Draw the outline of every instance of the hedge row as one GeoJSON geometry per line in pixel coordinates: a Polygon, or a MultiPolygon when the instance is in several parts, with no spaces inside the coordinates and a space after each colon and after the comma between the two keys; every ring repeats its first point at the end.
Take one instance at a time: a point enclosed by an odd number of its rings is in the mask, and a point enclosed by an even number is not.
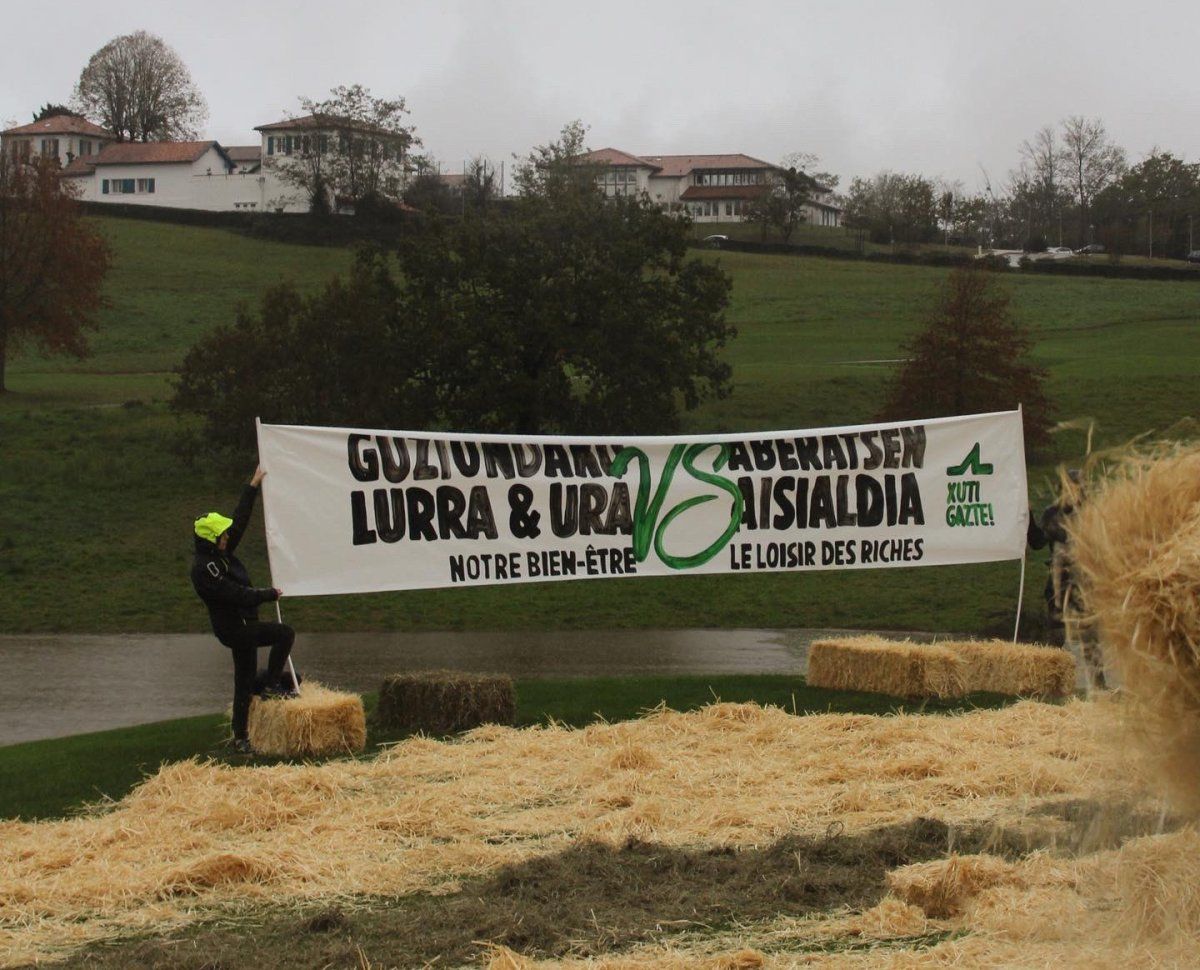
{"type": "Polygon", "coordinates": [[[275,213],[244,211],[215,211],[122,203],[81,202],[85,214],[233,230],[258,238],[287,243],[326,246],[344,246],[364,242],[388,243],[394,240],[403,222],[403,216],[388,218],[335,216],[315,218],[306,213],[275,213]]]}
{"type": "MultiPolygon", "coordinates": [[[[738,240],[728,240],[721,243],[720,249],[740,252],[779,254],[894,264],[951,267],[981,262],[997,271],[1067,276],[1078,276],[1149,280],[1170,280],[1200,282],[1200,270],[1187,266],[1144,266],[1110,261],[1102,257],[1084,262],[1033,260],[1018,268],[1011,267],[1005,257],[988,257],[979,262],[973,254],[935,250],[924,252],[907,251],[866,253],[834,247],[810,245],[794,245],[776,242],[766,243],[738,240]]],[[[705,246],[701,241],[696,246],[705,246]]]]}
{"type": "MultiPolygon", "coordinates": [[[[275,213],[240,211],[212,211],[121,203],[82,202],[83,210],[89,214],[231,229],[256,237],[286,243],[327,246],[345,246],[365,242],[389,244],[402,232],[407,218],[404,214],[373,211],[368,215],[315,218],[307,213],[275,213]]],[[[906,265],[952,267],[975,263],[974,255],[937,250],[864,253],[838,247],[738,240],[725,240],[719,248],[737,252],[778,254],[906,265]]],[[[1085,262],[1031,261],[1019,269],[1012,268],[1002,256],[985,259],[987,266],[1003,272],[1020,272],[1053,275],[1115,278],[1119,279],[1200,281],[1200,270],[1186,266],[1142,266],[1113,262],[1103,257],[1085,262]]]]}

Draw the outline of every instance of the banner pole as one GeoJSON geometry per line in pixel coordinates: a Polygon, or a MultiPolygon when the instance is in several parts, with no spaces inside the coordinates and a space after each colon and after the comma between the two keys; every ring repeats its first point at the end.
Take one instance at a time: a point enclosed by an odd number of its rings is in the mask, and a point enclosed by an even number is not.
{"type": "Polygon", "coordinates": [[[1019,589],[1013,640],[1014,645],[1018,641],[1024,590],[1026,569],[1026,557],[1024,553],[1021,559],[1020,574],[1020,584],[1019,589]]]}
{"type": "MultiPolygon", "coordinates": [[[[1014,644],[1018,642],[1024,591],[1028,545],[1028,523],[1027,526],[1027,535],[1023,544],[1020,571],[1020,580],[1013,639],[1014,644]]],[[[1023,403],[1018,403],[1018,409],[1023,443],[1023,403]]],[[[1031,511],[1028,507],[1028,496],[1026,496],[1027,514],[1031,516],[1031,511]]]]}
{"type": "MultiPolygon", "coordinates": [[[[293,690],[299,691],[299,680],[292,659],[290,650],[287,659],[287,666],[292,678],[293,690]]],[[[259,457],[261,465],[261,446],[260,442],[261,428],[261,418],[257,415],[255,419],[256,431],[256,442],[258,446],[259,457]]],[[[283,621],[279,599],[276,597],[275,604],[277,622],[282,625],[283,621]]],[[[268,567],[271,578],[272,587],[274,587],[273,569],[271,567],[270,547],[268,542],[268,567]]],[[[264,524],[266,517],[266,498],[263,490],[263,503],[264,524]]]]}
{"type": "MultiPolygon", "coordinates": [[[[299,690],[299,681],[293,663],[290,650],[287,660],[288,668],[292,678],[293,688],[297,693],[299,690]]],[[[282,624],[282,620],[281,609],[277,598],[275,604],[278,622],[282,624]]]]}

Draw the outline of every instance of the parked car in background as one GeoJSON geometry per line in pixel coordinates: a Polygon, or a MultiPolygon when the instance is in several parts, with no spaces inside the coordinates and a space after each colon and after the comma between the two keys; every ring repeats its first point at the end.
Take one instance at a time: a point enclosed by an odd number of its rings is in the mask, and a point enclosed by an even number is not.
{"type": "Polygon", "coordinates": [[[1075,252],[1079,255],[1094,255],[1106,253],[1106,248],[1101,244],[1094,243],[1083,246],[1075,252]]]}
{"type": "Polygon", "coordinates": [[[1200,263],[1200,249],[1189,251],[1186,257],[1187,262],[1200,263]]]}
{"type": "Polygon", "coordinates": [[[702,243],[709,248],[720,249],[728,241],[729,237],[723,234],[712,234],[703,238],[702,243]]]}

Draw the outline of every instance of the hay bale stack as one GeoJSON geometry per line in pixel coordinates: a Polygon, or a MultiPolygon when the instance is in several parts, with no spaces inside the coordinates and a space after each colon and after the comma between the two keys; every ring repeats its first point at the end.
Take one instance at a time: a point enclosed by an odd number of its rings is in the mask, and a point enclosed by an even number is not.
{"type": "Polygon", "coordinates": [[[918,698],[963,696],[965,692],[964,664],[958,656],[941,646],[889,640],[881,637],[857,637],[816,641],[809,649],[807,683],[812,686],[835,689],[874,692],[900,697],[918,698]]]}
{"type": "Polygon", "coordinates": [[[1200,446],[1163,446],[1152,452],[1128,455],[1105,479],[1092,487],[1069,526],[1074,558],[1088,609],[1096,621],[1105,658],[1120,674],[1123,695],[1130,700],[1128,721],[1143,754],[1182,810],[1200,811],[1200,446]]]}
{"type": "Polygon", "coordinates": [[[358,695],[335,691],[313,682],[305,682],[300,686],[298,698],[264,700],[257,697],[252,700],[248,723],[250,744],[258,753],[288,757],[315,757],[360,752],[365,747],[366,735],[365,715],[362,700],[358,695]]]}
{"type": "Polygon", "coordinates": [[[968,641],[939,641],[938,645],[955,654],[963,662],[963,674],[967,692],[988,692],[1016,696],[1044,698],[1060,698],[1068,696],[1074,691],[1076,680],[1076,661],[1069,652],[1061,648],[1030,644],[1014,644],[1005,640],[968,641]]]}
{"type": "Polygon", "coordinates": [[[480,675],[444,670],[400,674],[386,678],[381,687],[376,717],[380,726],[395,730],[418,731],[438,735],[460,732],[488,724],[513,725],[516,717],[516,697],[512,679],[505,675],[480,675]]]}

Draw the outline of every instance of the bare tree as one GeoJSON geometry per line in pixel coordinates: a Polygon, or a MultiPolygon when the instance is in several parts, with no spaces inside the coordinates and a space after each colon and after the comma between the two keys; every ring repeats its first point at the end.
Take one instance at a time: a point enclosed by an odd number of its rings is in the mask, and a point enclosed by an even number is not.
{"type": "Polygon", "coordinates": [[[102,302],[101,285],[111,260],[107,246],[97,231],[82,220],[72,189],[60,175],[56,159],[17,160],[9,153],[0,153],[0,394],[5,390],[4,374],[7,355],[30,342],[45,352],[84,356],[87,351],[84,329],[94,326],[94,316],[102,302]]]}
{"type": "Polygon", "coordinates": [[[1033,139],[1024,141],[1019,149],[1022,160],[1021,169],[1012,175],[1010,196],[1024,202],[1026,210],[1026,238],[1038,233],[1048,238],[1057,226],[1058,245],[1062,245],[1062,209],[1069,201],[1065,196],[1064,183],[1068,174],[1068,160],[1057,132],[1052,126],[1047,125],[1038,130],[1033,139]]]}
{"type": "Polygon", "coordinates": [[[143,30],[114,39],[95,53],[84,68],[75,89],[75,103],[79,110],[113,131],[119,141],[150,141],[194,138],[207,117],[207,105],[179,55],[159,37],[143,30]]]}
{"type": "Polygon", "coordinates": [[[1078,203],[1079,237],[1081,243],[1087,240],[1092,199],[1106,187],[1121,177],[1127,168],[1125,151],[1109,139],[1103,122],[1099,119],[1088,119],[1081,116],[1071,116],[1062,122],[1063,147],[1061,151],[1063,167],[1078,203]]]}

